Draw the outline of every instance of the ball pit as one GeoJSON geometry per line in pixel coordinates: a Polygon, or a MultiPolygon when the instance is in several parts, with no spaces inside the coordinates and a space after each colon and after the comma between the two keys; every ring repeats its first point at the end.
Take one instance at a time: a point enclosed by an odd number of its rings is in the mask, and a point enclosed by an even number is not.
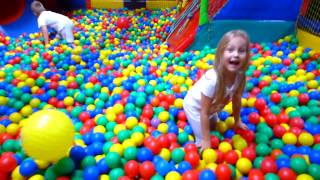
{"type": "Polygon", "coordinates": [[[319,99],[320,54],[311,49],[299,46],[294,36],[287,36],[275,42],[255,43],[250,45],[252,56],[247,73],[247,85],[242,100],[241,119],[250,129],[246,131],[233,131],[232,105],[228,104],[219,115],[220,121],[210,138],[212,148],[201,151],[195,146],[192,131],[183,108],[183,98],[191,87],[213,63],[215,50],[208,47],[198,51],[169,52],[168,47],[164,42],[174,21],[175,8],[153,11],[143,9],[135,10],[120,9],[116,11],[92,9],[74,11],[72,17],[75,24],[75,48],[71,48],[63,41],[54,38],[47,47],[41,44],[39,33],[25,34],[15,38],[0,35],[0,136],[0,179],[132,179],[136,178],[149,179],[304,179],[319,179],[320,147],[319,99]],[[42,124],[41,118],[35,118],[39,112],[43,116],[51,113],[53,108],[55,112],[48,118],[54,121],[39,134],[30,129],[42,124]],[[69,125],[57,121],[62,119],[70,121],[69,125]],[[48,152],[37,152],[49,147],[48,152]],[[58,130],[58,135],[49,134],[58,130]],[[29,145],[37,148],[30,151],[29,145]]]}

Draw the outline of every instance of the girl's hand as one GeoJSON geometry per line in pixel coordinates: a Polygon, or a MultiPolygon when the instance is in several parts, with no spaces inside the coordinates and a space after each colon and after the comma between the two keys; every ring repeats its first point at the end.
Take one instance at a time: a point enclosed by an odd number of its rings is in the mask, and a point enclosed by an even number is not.
{"type": "Polygon", "coordinates": [[[211,147],[211,143],[210,140],[202,140],[201,143],[201,152],[205,150],[206,149],[207,149],[211,147]]]}
{"type": "Polygon", "coordinates": [[[240,128],[240,129],[244,130],[248,130],[248,129],[247,125],[240,121],[239,122],[235,124],[234,129],[240,128]]]}

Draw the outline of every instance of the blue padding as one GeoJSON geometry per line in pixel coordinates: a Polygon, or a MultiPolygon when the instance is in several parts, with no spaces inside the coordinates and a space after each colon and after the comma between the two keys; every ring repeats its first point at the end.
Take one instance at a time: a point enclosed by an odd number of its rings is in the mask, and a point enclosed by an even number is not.
{"type": "Polygon", "coordinates": [[[236,29],[240,29],[244,30],[249,34],[251,41],[256,43],[267,42],[274,42],[283,37],[287,35],[294,34],[295,32],[295,21],[265,21],[243,20],[216,20],[201,26],[199,28],[197,32],[195,40],[192,45],[187,50],[200,50],[207,46],[214,48],[217,44],[220,39],[225,32],[236,29]]]}
{"type": "Polygon", "coordinates": [[[228,0],[226,5],[222,9],[216,16],[214,19],[225,20],[229,19],[240,20],[279,20],[294,21],[297,19],[302,1],[303,0],[228,0]]]}
{"type": "Polygon", "coordinates": [[[20,35],[25,32],[28,33],[34,32],[38,31],[36,16],[33,15],[31,10],[30,7],[32,0],[26,0],[26,5],[23,13],[21,17],[16,21],[10,24],[2,26],[7,36],[16,37],[20,35]]]}
{"type": "MultiPolygon", "coordinates": [[[[6,35],[13,37],[17,37],[23,33],[33,33],[39,31],[38,27],[37,22],[36,16],[33,15],[31,10],[30,5],[33,0],[26,0],[26,6],[22,15],[18,20],[12,23],[7,25],[3,25],[2,27],[6,35]]],[[[65,4],[69,4],[71,9],[67,9],[67,10],[78,9],[82,9],[86,8],[86,5],[85,0],[66,0],[65,4]]]]}

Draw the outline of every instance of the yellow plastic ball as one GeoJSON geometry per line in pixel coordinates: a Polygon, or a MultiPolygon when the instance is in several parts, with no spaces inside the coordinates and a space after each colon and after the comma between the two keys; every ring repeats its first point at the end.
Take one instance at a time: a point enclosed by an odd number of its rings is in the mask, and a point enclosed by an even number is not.
{"type": "Polygon", "coordinates": [[[162,133],[166,134],[168,131],[168,125],[165,123],[161,123],[159,124],[157,129],[162,133]]]}
{"type": "Polygon", "coordinates": [[[180,180],[183,178],[181,176],[178,172],[174,171],[170,171],[165,177],[165,180],[180,180]]]}
{"type": "Polygon", "coordinates": [[[225,133],[223,132],[227,131],[228,127],[226,123],[222,121],[218,121],[220,122],[217,122],[216,126],[217,130],[221,133],[225,133]]]}
{"type": "Polygon", "coordinates": [[[221,142],[218,147],[218,148],[221,152],[226,153],[231,150],[232,150],[232,147],[230,143],[226,142],[221,142]]]}
{"type": "Polygon", "coordinates": [[[252,162],[247,158],[241,158],[237,161],[236,166],[236,167],[242,174],[246,174],[251,170],[252,166],[252,162]]]}
{"type": "Polygon", "coordinates": [[[163,111],[159,113],[158,118],[161,122],[167,122],[168,121],[170,116],[168,112],[167,111],[163,111]]]}
{"type": "Polygon", "coordinates": [[[318,86],[318,82],[315,80],[309,80],[307,83],[307,87],[311,89],[316,89],[318,86]]]}
{"type": "Polygon", "coordinates": [[[242,139],[238,139],[240,140],[234,142],[233,144],[235,149],[241,151],[247,147],[248,145],[246,141],[247,140],[245,140],[241,138],[242,139]]]}
{"type": "Polygon", "coordinates": [[[211,149],[205,149],[202,155],[203,159],[207,164],[212,163],[214,163],[217,159],[217,155],[215,150],[211,149]]]}
{"type": "Polygon", "coordinates": [[[169,161],[171,156],[171,155],[170,151],[166,148],[162,148],[159,154],[159,156],[163,158],[164,160],[169,161]]]}
{"type": "Polygon", "coordinates": [[[15,123],[17,123],[21,121],[23,117],[22,116],[20,113],[16,112],[13,113],[9,115],[9,120],[10,120],[15,123]]]}
{"type": "Polygon", "coordinates": [[[51,109],[46,110],[42,110],[35,113],[30,116],[21,131],[21,139],[22,145],[27,155],[28,155],[35,159],[51,162],[55,162],[62,158],[66,156],[73,143],[74,133],[74,127],[70,118],[65,114],[57,110],[51,109]]]}
{"type": "Polygon", "coordinates": [[[286,144],[290,144],[295,145],[297,142],[297,138],[295,134],[288,132],[284,134],[282,138],[283,142],[286,144]]]}
{"type": "Polygon", "coordinates": [[[8,98],[4,96],[0,96],[0,105],[4,105],[7,104],[8,100],[8,98]]]}
{"type": "Polygon", "coordinates": [[[31,115],[33,111],[31,106],[29,105],[27,105],[23,107],[20,111],[20,112],[22,115],[27,117],[27,116],[31,115]]]}
{"type": "Polygon", "coordinates": [[[0,134],[4,134],[2,133],[6,132],[6,127],[4,125],[0,124],[0,134]]]}
{"type": "Polygon", "coordinates": [[[183,107],[183,99],[179,98],[177,98],[174,102],[174,106],[177,108],[182,109],[183,107]]]}
{"type": "Polygon", "coordinates": [[[109,180],[110,179],[108,175],[107,174],[103,174],[100,176],[100,180],[109,180]]]}
{"type": "Polygon", "coordinates": [[[34,98],[30,101],[29,105],[30,103],[31,107],[36,108],[40,105],[41,102],[40,99],[36,98],[34,98]]]}
{"type": "Polygon", "coordinates": [[[142,144],[143,144],[144,139],[144,135],[140,132],[134,132],[131,136],[131,138],[134,142],[136,146],[138,146],[142,144]]]}
{"type": "Polygon", "coordinates": [[[313,180],[315,179],[311,176],[307,174],[301,174],[297,176],[296,180],[313,180]]]}
{"type": "Polygon", "coordinates": [[[14,123],[12,123],[8,125],[6,129],[7,133],[14,136],[16,135],[19,129],[19,125],[14,123]]]}
{"type": "Polygon", "coordinates": [[[300,134],[298,138],[300,144],[305,146],[309,146],[313,145],[314,141],[314,139],[312,135],[306,132],[304,132],[300,134]]]}
{"type": "Polygon", "coordinates": [[[68,96],[66,97],[65,97],[63,101],[66,107],[67,106],[72,106],[74,103],[74,99],[72,97],[68,96]]]}
{"type": "Polygon", "coordinates": [[[124,109],[123,105],[119,103],[116,103],[113,107],[115,113],[118,114],[122,113],[124,109]]]}
{"type": "Polygon", "coordinates": [[[123,154],[124,149],[122,145],[118,143],[117,143],[115,144],[114,144],[110,147],[109,152],[115,152],[119,154],[121,157],[123,154]]]}
{"type": "Polygon", "coordinates": [[[128,118],[127,119],[125,123],[127,128],[129,129],[133,129],[138,123],[138,119],[136,117],[132,117],[132,116],[128,118]]]}

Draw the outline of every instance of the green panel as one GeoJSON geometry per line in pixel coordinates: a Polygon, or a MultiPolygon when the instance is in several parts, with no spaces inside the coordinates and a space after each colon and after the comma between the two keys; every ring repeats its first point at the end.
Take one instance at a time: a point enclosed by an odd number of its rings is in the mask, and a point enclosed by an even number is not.
{"type": "Polygon", "coordinates": [[[272,42],[284,37],[284,36],[289,35],[295,33],[295,22],[291,21],[258,21],[240,20],[234,21],[236,20],[215,20],[210,22],[199,27],[194,43],[187,50],[198,50],[203,49],[204,46],[216,47],[219,40],[225,32],[235,29],[242,29],[246,31],[249,35],[252,42],[272,42]]]}
{"type": "Polygon", "coordinates": [[[199,25],[202,25],[208,22],[208,14],[207,10],[208,6],[208,0],[201,0],[200,9],[200,16],[199,25]]]}

